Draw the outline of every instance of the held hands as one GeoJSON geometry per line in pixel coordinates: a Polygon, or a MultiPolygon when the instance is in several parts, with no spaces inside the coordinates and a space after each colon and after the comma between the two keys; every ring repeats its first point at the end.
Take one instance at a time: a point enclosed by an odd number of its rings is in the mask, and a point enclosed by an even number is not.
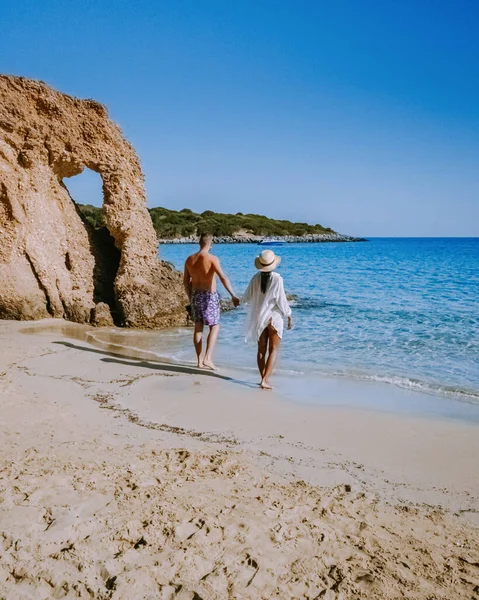
{"type": "Polygon", "coordinates": [[[240,304],[240,299],[238,297],[234,296],[232,296],[232,301],[235,308],[237,308],[240,304]]]}

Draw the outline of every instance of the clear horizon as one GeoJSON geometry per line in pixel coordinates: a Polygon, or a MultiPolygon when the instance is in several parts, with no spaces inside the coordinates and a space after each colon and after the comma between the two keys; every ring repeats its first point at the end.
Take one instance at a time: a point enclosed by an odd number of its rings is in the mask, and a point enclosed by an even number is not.
{"type": "MultiPolygon", "coordinates": [[[[103,102],[139,155],[145,175],[148,205],[202,211],[258,213],[277,218],[318,223],[344,233],[368,237],[477,237],[479,233],[479,40],[476,30],[479,17],[479,5],[466,0],[445,4],[340,0],[336,3],[277,1],[225,3],[218,0],[166,2],[140,1],[133,5],[125,0],[63,3],[6,0],[2,5],[1,72],[42,80],[62,92],[103,102]]],[[[65,181],[76,201],[101,205],[101,187],[98,175],[88,173],[65,181]]]]}

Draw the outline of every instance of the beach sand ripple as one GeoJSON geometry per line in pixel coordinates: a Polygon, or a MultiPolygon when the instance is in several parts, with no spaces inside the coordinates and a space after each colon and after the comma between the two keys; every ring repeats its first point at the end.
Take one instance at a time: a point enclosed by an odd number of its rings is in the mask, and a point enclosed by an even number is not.
{"type": "Polygon", "coordinates": [[[128,460],[88,462],[67,461],[28,450],[22,460],[5,463],[0,482],[0,501],[3,508],[0,519],[0,589],[2,598],[24,598],[169,599],[212,600],[230,598],[326,599],[470,599],[479,596],[479,542],[464,522],[435,508],[390,505],[343,485],[332,489],[311,486],[301,481],[279,484],[238,453],[226,451],[153,450],[145,446],[129,450],[128,460]]]}
{"type": "Polygon", "coordinates": [[[224,600],[301,600],[479,600],[479,550],[477,458],[479,449],[476,425],[345,410],[330,410],[285,403],[275,393],[265,394],[247,382],[228,377],[220,378],[137,359],[125,359],[85,344],[63,343],[58,331],[34,336],[21,333],[22,324],[0,321],[0,600],[94,599],[99,600],[224,600]]]}

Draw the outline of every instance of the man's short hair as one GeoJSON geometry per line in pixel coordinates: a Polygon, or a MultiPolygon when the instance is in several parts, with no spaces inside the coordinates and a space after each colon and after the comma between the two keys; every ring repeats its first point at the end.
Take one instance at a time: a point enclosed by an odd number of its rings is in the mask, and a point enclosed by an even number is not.
{"type": "Polygon", "coordinates": [[[201,233],[199,241],[200,247],[204,247],[205,246],[213,241],[213,235],[210,233],[201,233]]]}

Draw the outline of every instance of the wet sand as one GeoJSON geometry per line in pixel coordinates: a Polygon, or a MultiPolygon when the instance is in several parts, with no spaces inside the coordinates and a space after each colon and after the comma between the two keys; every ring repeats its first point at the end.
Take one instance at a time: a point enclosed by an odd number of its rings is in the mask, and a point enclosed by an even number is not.
{"type": "Polygon", "coordinates": [[[0,598],[281,598],[385,598],[479,598],[479,480],[477,473],[479,426],[459,421],[334,406],[334,394],[330,389],[328,407],[288,402],[280,394],[259,391],[254,374],[230,371],[215,376],[184,365],[155,361],[149,353],[133,354],[114,345],[99,347],[87,343],[84,329],[68,326],[63,336],[56,321],[49,331],[36,336],[22,333],[27,324],[2,321],[0,325],[1,454],[3,463],[0,484],[0,598]]]}

